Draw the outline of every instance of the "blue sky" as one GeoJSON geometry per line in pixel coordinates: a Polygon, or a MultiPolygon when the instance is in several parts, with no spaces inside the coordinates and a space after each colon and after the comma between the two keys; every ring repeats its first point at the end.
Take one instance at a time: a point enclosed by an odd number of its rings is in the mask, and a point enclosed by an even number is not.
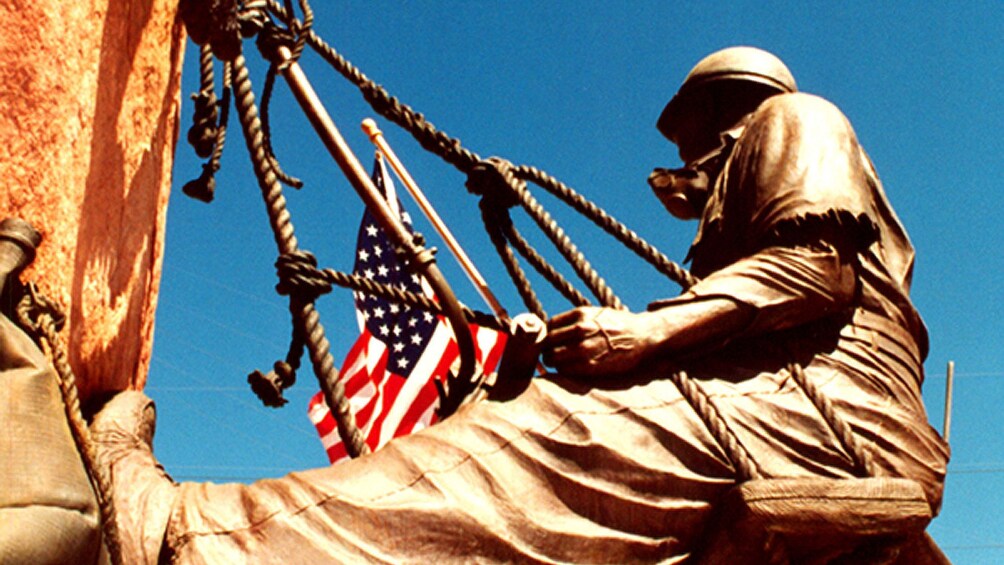
{"type": "MultiPolygon", "coordinates": [[[[655,118],[693,64],[706,54],[728,45],[749,44],[772,50],[787,62],[802,90],[827,97],[844,111],[876,165],[890,199],[918,250],[913,297],[932,334],[925,393],[930,420],[942,428],[946,362],[956,361],[951,461],[944,508],[929,530],[955,563],[986,563],[1004,560],[1004,526],[997,510],[1004,505],[1004,454],[999,407],[1004,398],[1004,354],[999,346],[1004,320],[998,274],[1004,269],[999,218],[1002,171],[1004,13],[998,3],[734,3],[673,6],[663,2],[374,2],[315,3],[317,31],[373,79],[481,156],[497,155],[545,169],[599,204],[673,258],[683,259],[696,225],[670,219],[650,194],[644,180],[653,167],[677,165],[675,151],[654,129],[655,118]]],[[[326,464],[324,453],[306,416],[306,402],[317,387],[305,370],[280,411],[261,407],[245,385],[246,374],[284,356],[291,328],[285,301],[273,292],[275,248],[247,155],[234,120],[214,203],[208,205],[185,198],[179,187],[200,172],[200,162],[181,138],[178,147],[153,361],[147,391],[158,402],[159,416],[155,453],[177,480],[246,481],[326,464]]],[[[306,180],[306,188],[286,194],[301,246],[316,253],[322,265],[349,271],[362,206],[280,84],[272,108],[275,151],[288,171],[306,180]]],[[[520,304],[479,223],[476,199],[465,191],[461,174],[421,149],[406,133],[380,118],[386,136],[511,312],[520,304]]],[[[677,288],[552,200],[540,197],[629,306],[637,310],[653,299],[676,294],[677,288]]],[[[373,150],[358,126],[364,117],[375,116],[352,86],[308,52],[303,65],[347,140],[368,169],[373,150]]],[[[336,360],[340,361],[357,334],[350,293],[338,289],[318,302],[336,360]]],[[[416,225],[442,251],[438,261],[463,301],[486,310],[427,224],[416,225]]],[[[192,109],[186,96],[197,88],[196,51],[190,44],[185,67],[183,128],[187,130],[192,109]]],[[[552,295],[546,295],[550,314],[568,306],[552,295]]],[[[265,67],[254,63],[252,76],[259,90],[265,67]]]]}

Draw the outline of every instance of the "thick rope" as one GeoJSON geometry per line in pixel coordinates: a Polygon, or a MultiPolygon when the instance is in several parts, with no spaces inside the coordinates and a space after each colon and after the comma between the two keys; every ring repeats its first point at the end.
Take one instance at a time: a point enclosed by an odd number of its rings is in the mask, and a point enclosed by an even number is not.
{"type": "Polygon", "coordinates": [[[59,332],[65,318],[55,303],[39,295],[33,285],[29,285],[28,290],[17,306],[18,321],[22,328],[35,335],[47,349],[57,375],[57,379],[71,433],[97,498],[105,546],[114,565],[122,565],[121,546],[110,478],[97,463],[97,453],[90,435],[90,431],[82,413],[75,375],[70,365],[67,353],[59,332]]]}
{"type": "Polygon", "coordinates": [[[229,74],[230,62],[223,62],[224,75],[222,99],[217,103],[215,96],[212,52],[208,45],[202,45],[200,52],[201,87],[199,92],[193,95],[196,105],[193,125],[189,131],[188,138],[199,156],[205,157],[202,151],[209,150],[209,161],[203,165],[203,171],[199,177],[185,184],[181,190],[188,196],[207,203],[213,200],[215,192],[215,174],[219,169],[223,151],[225,146],[231,97],[231,92],[229,74]],[[211,110],[206,108],[206,104],[211,104],[211,110]]]}
{"type": "MultiPolygon", "coordinates": [[[[280,254],[293,253],[299,249],[281,186],[268,162],[264,146],[262,129],[248,72],[243,55],[238,55],[233,62],[232,80],[236,95],[235,100],[247,147],[266,206],[275,241],[280,254]]],[[[291,301],[294,322],[307,347],[317,379],[326,401],[335,418],[340,436],[350,456],[354,457],[371,452],[363,435],[356,424],[330,350],[330,344],[327,339],[317,311],[312,302],[291,301]]]]}
{"type": "Polygon", "coordinates": [[[490,239],[495,248],[518,292],[527,310],[542,320],[547,320],[547,315],[542,303],[534,291],[530,282],[509,245],[502,229],[501,224],[508,221],[507,217],[503,219],[500,211],[490,206],[488,200],[482,199],[479,206],[483,223],[490,239]]]}
{"type": "MultiPolygon", "coordinates": [[[[304,15],[302,21],[294,18],[290,22],[290,29],[294,34],[296,38],[293,46],[291,50],[291,61],[298,61],[306,44],[306,35],[312,27],[314,15],[307,0],[299,0],[299,4],[304,15]]],[[[287,14],[294,14],[292,0],[284,0],[285,9],[287,14]]]]}
{"type": "Polygon", "coordinates": [[[671,379],[680,391],[682,395],[697,413],[712,435],[723,449],[727,457],[733,464],[740,482],[761,478],[762,473],[755,461],[730,428],[726,425],[725,421],[717,409],[704,392],[684,371],[676,371],[671,374],[671,379]]]}
{"type": "MultiPolygon", "coordinates": [[[[487,206],[505,210],[519,202],[583,282],[604,306],[623,309],[623,305],[564,232],[551,217],[530,194],[524,181],[516,177],[511,163],[501,158],[493,157],[478,164],[468,177],[466,184],[468,190],[481,196],[483,201],[488,201],[487,206]]],[[[507,219],[501,226],[508,225],[512,223],[507,219]]],[[[534,252],[535,257],[540,261],[544,260],[534,252]]]]}
{"type": "Polygon", "coordinates": [[[221,112],[213,152],[208,165],[214,173],[219,170],[223,151],[225,147],[232,95],[231,78],[230,80],[231,62],[223,62],[223,74],[224,72],[222,97],[220,102],[221,112]]]}
{"type": "Polygon", "coordinates": [[[290,175],[284,171],[275,155],[271,142],[271,133],[269,113],[270,103],[278,67],[272,65],[267,71],[262,93],[262,98],[260,110],[264,148],[269,165],[280,182],[297,189],[303,188],[303,182],[299,179],[290,175]]]}
{"type": "Polygon", "coordinates": [[[588,298],[576,289],[572,284],[541,256],[531,244],[520,234],[511,221],[505,221],[500,226],[504,236],[518,253],[522,256],[557,290],[571,303],[576,306],[587,306],[591,304],[588,298]]]}
{"type": "MultiPolygon", "coordinates": [[[[567,235],[552,217],[527,190],[525,182],[512,176],[511,181],[508,174],[504,174],[509,186],[515,193],[521,205],[565,259],[602,305],[617,309],[625,309],[624,305],[567,235]]],[[[512,166],[507,162],[501,165],[497,161],[497,165],[511,172],[512,166]]]]}
{"type": "MultiPolygon", "coordinates": [[[[276,288],[280,295],[296,296],[300,299],[313,301],[317,297],[331,291],[331,285],[335,285],[361,293],[374,296],[429,312],[438,315],[444,315],[442,307],[438,301],[427,295],[412,292],[368,278],[331,269],[320,269],[316,267],[316,261],[307,251],[300,251],[280,256],[276,264],[279,282],[276,288]]],[[[462,305],[461,309],[468,322],[475,323],[493,329],[502,330],[505,326],[500,319],[489,314],[478,312],[462,305]]]]}
{"type": "Polygon", "coordinates": [[[876,476],[877,470],[874,461],[869,453],[862,446],[851,428],[846,422],[836,411],[832,403],[805,374],[804,369],[798,363],[790,363],[789,371],[792,377],[820,413],[844,449],[853,459],[857,476],[862,477],[876,476]]]}
{"type": "Polygon", "coordinates": [[[549,174],[534,167],[523,165],[515,168],[516,176],[526,181],[531,181],[545,189],[588,218],[638,255],[646,260],[658,270],[685,289],[689,288],[696,283],[696,278],[678,264],[670,259],[622,223],[616,220],[601,208],[549,174]]]}
{"type": "MultiPolygon", "coordinates": [[[[340,74],[360,90],[365,100],[381,115],[409,132],[423,148],[435,154],[464,173],[471,171],[482,159],[477,154],[464,148],[458,139],[452,138],[427,121],[421,113],[416,112],[375,83],[319,37],[312,29],[305,34],[307,44],[340,74]]],[[[270,0],[269,5],[270,10],[278,14],[283,20],[288,22],[288,17],[275,0],[270,0]]]]}

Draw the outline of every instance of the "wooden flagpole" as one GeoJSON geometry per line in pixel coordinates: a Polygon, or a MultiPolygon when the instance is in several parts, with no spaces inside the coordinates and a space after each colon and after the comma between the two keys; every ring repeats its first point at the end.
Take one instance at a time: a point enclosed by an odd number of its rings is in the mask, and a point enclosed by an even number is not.
{"type": "Polygon", "coordinates": [[[497,317],[506,322],[510,320],[509,315],[488,286],[485,280],[445,223],[438,214],[408,171],[384,138],[382,132],[373,119],[367,118],[362,122],[362,129],[386,159],[431,223],[443,239],[479,293],[497,317]]]}

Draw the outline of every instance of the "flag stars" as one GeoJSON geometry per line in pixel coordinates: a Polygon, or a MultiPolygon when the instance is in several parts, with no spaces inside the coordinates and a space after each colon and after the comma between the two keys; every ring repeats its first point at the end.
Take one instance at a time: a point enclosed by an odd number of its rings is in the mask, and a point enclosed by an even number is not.
{"type": "Polygon", "coordinates": [[[434,318],[432,314],[429,312],[424,312],[423,317],[426,322],[432,322],[434,318]]]}
{"type": "Polygon", "coordinates": [[[399,358],[397,362],[398,367],[402,369],[406,368],[408,366],[409,362],[407,359],[403,358],[399,358]]]}
{"type": "Polygon", "coordinates": [[[384,336],[386,336],[390,334],[390,328],[386,325],[381,325],[379,328],[379,333],[384,336]]]}
{"type": "Polygon", "coordinates": [[[394,352],[399,353],[405,350],[405,344],[402,342],[395,342],[392,347],[394,352]]]}
{"type": "Polygon", "coordinates": [[[389,274],[390,270],[384,265],[380,265],[377,269],[378,276],[385,277],[389,274]]]}
{"type": "Polygon", "coordinates": [[[400,326],[395,325],[393,329],[393,334],[396,336],[400,336],[402,332],[402,330],[400,327],[400,326]]]}
{"type": "Polygon", "coordinates": [[[385,314],[386,313],[382,308],[378,306],[372,310],[372,313],[375,318],[382,318],[385,314]]]}
{"type": "Polygon", "coordinates": [[[365,262],[368,261],[369,257],[369,253],[364,249],[360,249],[358,255],[358,257],[361,262],[365,262]]]}
{"type": "Polygon", "coordinates": [[[422,341],[422,340],[421,336],[417,334],[412,334],[410,338],[410,341],[415,345],[420,345],[422,341]]]}
{"type": "Polygon", "coordinates": [[[389,306],[390,313],[393,314],[397,314],[400,310],[400,306],[396,303],[391,303],[389,306]]]}
{"type": "Polygon", "coordinates": [[[371,224],[368,224],[365,229],[368,236],[373,237],[375,237],[379,234],[378,229],[375,225],[371,224]]]}

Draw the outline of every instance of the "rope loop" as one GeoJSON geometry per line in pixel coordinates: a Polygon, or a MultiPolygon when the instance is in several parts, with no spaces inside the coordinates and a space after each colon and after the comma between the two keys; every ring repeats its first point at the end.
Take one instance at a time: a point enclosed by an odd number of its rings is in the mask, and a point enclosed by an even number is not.
{"type": "Polygon", "coordinates": [[[288,296],[305,303],[313,302],[320,296],[331,292],[332,286],[321,270],[317,268],[318,263],[314,255],[308,251],[296,250],[291,252],[280,255],[275,263],[279,282],[275,288],[280,295],[288,296]]]}
{"type": "MultiPolygon", "coordinates": [[[[298,61],[306,44],[307,36],[313,25],[313,12],[307,0],[299,0],[299,4],[303,15],[303,20],[292,19],[290,29],[293,33],[295,37],[295,43],[291,50],[291,61],[298,61]]],[[[292,0],[285,0],[286,13],[293,14],[292,0]]]]}
{"type": "Polygon", "coordinates": [[[498,209],[510,209],[520,202],[519,193],[526,189],[526,183],[515,175],[515,166],[506,159],[498,157],[490,157],[478,162],[468,173],[468,178],[465,185],[470,193],[481,196],[492,207],[498,209]]]}
{"type": "Polygon", "coordinates": [[[53,325],[53,329],[57,332],[61,331],[65,325],[66,317],[59,305],[53,300],[39,293],[36,283],[32,282],[25,285],[25,293],[17,305],[16,310],[19,324],[34,335],[41,335],[43,328],[43,316],[48,317],[53,325]]]}

